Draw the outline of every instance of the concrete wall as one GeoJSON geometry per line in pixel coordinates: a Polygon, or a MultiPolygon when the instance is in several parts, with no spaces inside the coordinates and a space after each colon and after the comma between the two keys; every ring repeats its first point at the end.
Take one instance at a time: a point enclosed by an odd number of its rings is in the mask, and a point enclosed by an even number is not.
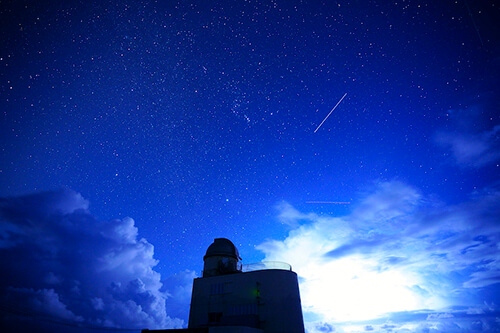
{"type": "Polygon", "coordinates": [[[210,333],[263,333],[264,331],[260,329],[246,327],[236,326],[218,326],[216,327],[210,327],[208,331],[210,333]]]}
{"type": "Polygon", "coordinates": [[[189,322],[189,328],[225,326],[243,326],[263,329],[265,333],[304,333],[304,328],[297,277],[293,271],[281,270],[262,270],[244,273],[240,273],[200,278],[194,280],[189,322]]]}

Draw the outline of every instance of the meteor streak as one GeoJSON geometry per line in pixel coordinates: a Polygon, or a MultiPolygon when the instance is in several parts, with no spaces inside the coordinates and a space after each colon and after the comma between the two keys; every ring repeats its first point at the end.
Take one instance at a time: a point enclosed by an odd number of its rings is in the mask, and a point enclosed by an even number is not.
{"type": "Polygon", "coordinates": [[[352,202],[347,202],[331,201],[306,201],[306,203],[317,204],[349,204],[352,202]]]}
{"type": "Polygon", "coordinates": [[[330,112],[324,119],[319,126],[318,126],[314,132],[315,134],[318,130],[330,115],[342,101],[344,99],[347,94],[346,92],[344,95],[337,103],[330,112]]]}

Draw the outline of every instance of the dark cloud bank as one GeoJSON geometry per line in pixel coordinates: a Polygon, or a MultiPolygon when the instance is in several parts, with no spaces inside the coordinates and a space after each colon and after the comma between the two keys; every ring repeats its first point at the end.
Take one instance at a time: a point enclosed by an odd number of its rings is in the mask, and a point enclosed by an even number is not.
{"type": "Polygon", "coordinates": [[[167,316],[166,304],[171,294],[162,285],[159,273],[153,269],[157,262],[153,257],[154,247],[147,240],[138,237],[138,231],[131,218],[108,221],[98,221],[88,211],[88,202],[78,193],[66,189],[11,198],[0,199],[0,258],[3,273],[0,278],[0,332],[83,332],[81,327],[148,328],[179,328],[184,324],[183,320],[167,316]]]}

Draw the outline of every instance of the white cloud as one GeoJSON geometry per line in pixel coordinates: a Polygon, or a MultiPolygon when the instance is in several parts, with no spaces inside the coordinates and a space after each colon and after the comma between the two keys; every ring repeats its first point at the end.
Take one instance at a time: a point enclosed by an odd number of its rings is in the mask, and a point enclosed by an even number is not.
{"type": "MultiPolygon", "coordinates": [[[[470,297],[470,288],[495,284],[499,254],[497,244],[500,238],[497,222],[500,215],[498,205],[498,193],[494,191],[476,197],[472,200],[455,206],[435,205],[414,188],[400,182],[387,182],[380,184],[364,196],[349,215],[341,217],[320,216],[313,213],[301,213],[288,204],[280,204],[279,217],[287,216],[290,225],[297,225],[284,240],[268,240],[257,247],[266,255],[265,260],[289,262],[299,275],[302,301],[305,317],[315,322],[334,323],[369,320],[382,317],[389,313],[426,309],[437,310],[468,302],[475,302],[470,297]],[[291,219],[301,219],[302,225],[291,219]]],[[[316,324],[308,324],[312,332],[316,324]]]]}
{"type": "Polygon", "coordinates": [[[452,314],[448,313],[432,313],[427,316],[427,320],[445,319],[448,318],[454,318],[454,316],[452,314]]]}

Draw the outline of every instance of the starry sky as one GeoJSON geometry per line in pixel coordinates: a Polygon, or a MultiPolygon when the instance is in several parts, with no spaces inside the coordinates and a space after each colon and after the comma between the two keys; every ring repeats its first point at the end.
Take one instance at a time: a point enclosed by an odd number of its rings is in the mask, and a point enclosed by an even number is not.
{"type": "Polygon", "coordinates": [[[203,255],[215,237],[229,237],[239,249],[244,264],[267,260],[287,261],[298,273],[307,332],[357,331],[444,332],[500,330],[500,47],[500,5],[494,1],[370,1],[144,1],[2,1],[0,10],[0,259],[10,272],[0,279],[0,314],[7,325],[45,325],[50,332],[61,328],[82,332],[89,328],[169,328],[186,326],[192,279],[201,274],[203,255]]]}

